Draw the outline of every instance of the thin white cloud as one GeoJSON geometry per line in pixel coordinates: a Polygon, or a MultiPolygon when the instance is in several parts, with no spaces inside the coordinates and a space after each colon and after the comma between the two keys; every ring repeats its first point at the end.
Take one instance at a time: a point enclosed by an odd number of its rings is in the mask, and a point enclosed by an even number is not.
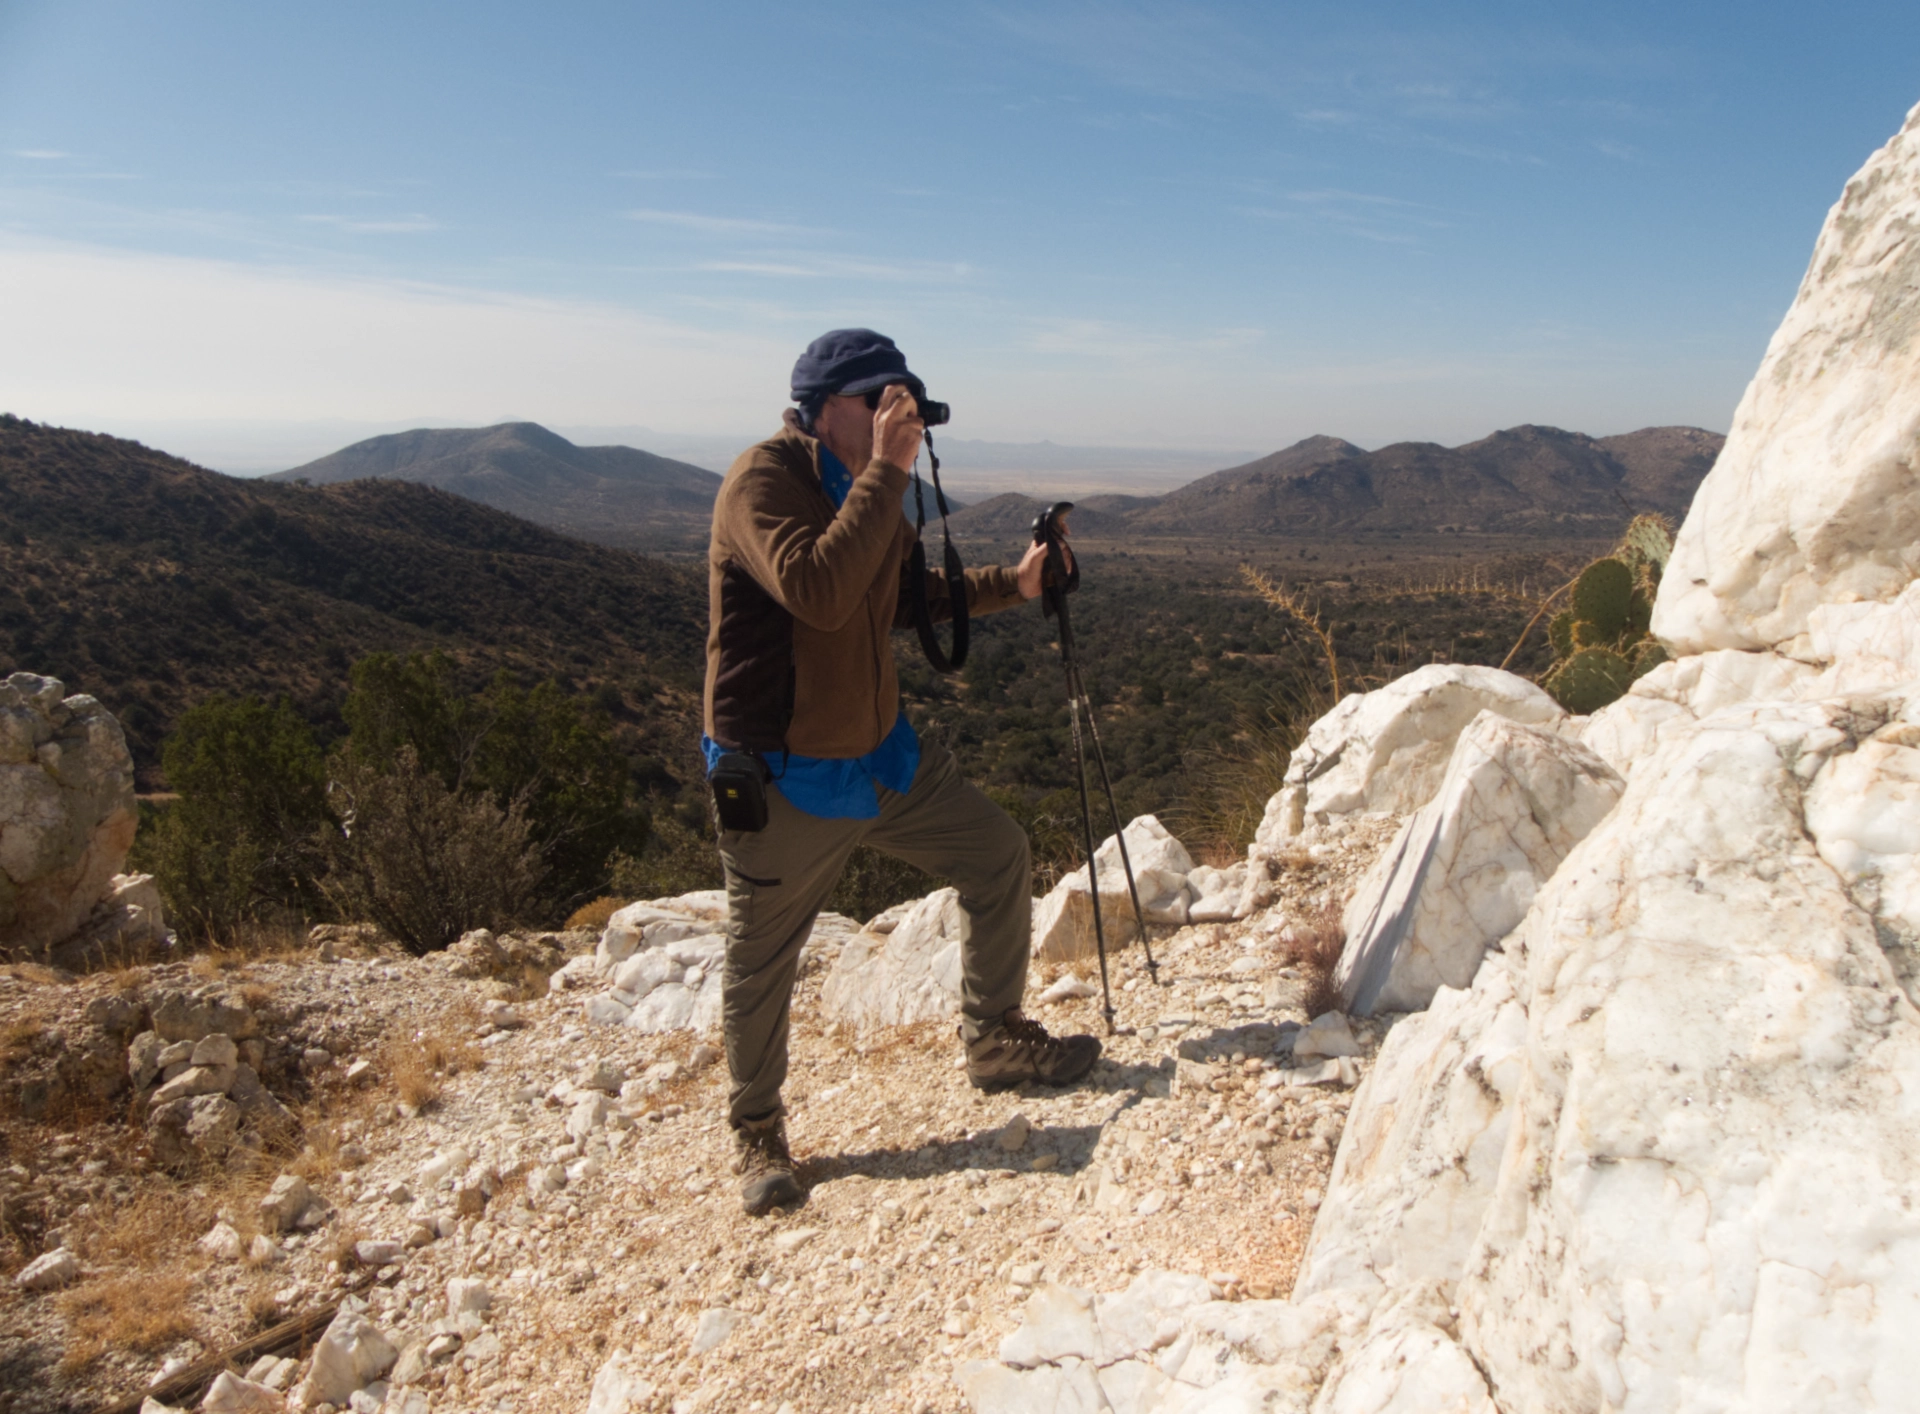
{"type": "Polygon", "coordinates": [[[1114,360],[1176,359],[1198,353],[1215,353],[1250,347],[1263,341],[1267,333],[1259,327],[1229,327],[1201,330],[1184,336],[1135,328],[1112,321],[1078,318],[1031,320],[1025,346],[1035,353],[1114,360]]]}
{"type": "Polygon", "coordinates": [[[1390,196],[1333,188],[1284,192],[1285,207],[1251,206],[1237,208],[1244,215],[1281,222],[1309,220],[1334,226],[1361,238],[1385,244],[1418,245],[1423,232],[1444,229],[1451,225],[1432,206],[1390,196]]]}
{"type": "Polygon", "coordinates": [[[693,212],[640,208],[622,212],[625,219],[648,224],[669,226],[710,235],[749,236],[796,236],[829,234],[821,229],[760,220],[712,216],[693,212]]]}
{"type": "Polygon", "coordinates": [[[719,174],[700,170],[667,168],[663,169],[630,169],[617,171],[612,175],[622,178],[645,181],[661,181],[682,180],[703,181],[718,180],[719,174]]]}
{"type": "Polygon", "coordinates": [[[485,421],[510,406],[546,422],[640,422],[673,431],[756,425],[778,414],[793,357],[792,339],[704,330],[619,306],[507,296],[476,289],[328,276],[231,262],[153,255],[20,239],[0,233],[0,308],[6,309],[9,338],[0,342],[0,404],[18,415],[56,423],[130,425],[142,419],[393,420],[417,418],[424,409],[451,423],[485,421]]]}
{"type": "Polygon", "coordinates": [[[347,217],[334,214],[303,214],[298,219],[307,223],[330,226],[343,232],[355,234],[406,234],[421,233],[440,229],[439,224],[425,214],[415,214],[399,218],[372,219],[347,217]]]}
{"type": "Polygon", "coordinates": [[[956,283],[968,279],[973,272],[967,263],[915,262],[893,262],[852,257],[789,256],[761,259],[748,258],[699,262],[694,268],[702,272],[755,275],[778,278],[867,280],[874,281],[926,283],[956,283]]]}
{"type": "Polygon", "coordinates": [[[63,151],[48,149],[18,149],[11,152],[12,156],[19,158],[38,161],[55,161],[69,158],[73,154],[63,151]]]}

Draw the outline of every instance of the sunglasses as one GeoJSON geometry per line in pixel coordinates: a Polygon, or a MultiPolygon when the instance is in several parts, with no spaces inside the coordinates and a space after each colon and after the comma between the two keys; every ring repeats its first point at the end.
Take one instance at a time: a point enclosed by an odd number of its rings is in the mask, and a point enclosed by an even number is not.
{"type": "Polygon", "coordinates": [[[907,388],[910,393],[912,388],[904,384],[895,384],[869,390],[863,395],[863,400],[867,409],[877,411],[888,388],[896,386],[907,388]]]}

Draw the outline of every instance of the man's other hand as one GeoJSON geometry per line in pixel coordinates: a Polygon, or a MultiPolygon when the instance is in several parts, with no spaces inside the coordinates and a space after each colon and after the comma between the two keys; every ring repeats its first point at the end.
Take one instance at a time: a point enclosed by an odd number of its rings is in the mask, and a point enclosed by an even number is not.
{"type": "Polygon", "coordinates": [[[925,428],[919,415],[917,400],[906,386],[895,384],[886,388],[874,417],[873,457],[903,469],[910,469],[918,455],[925,428]]]}
{"type": "MultiPolygon", "coordinates": [[[[1016,568],[1018,587],[1024,599],[1031,600],[1041,595],[1046,564],[1046,546],[1036,543],[1030,547],[1016,568]]],[[[1061,551],[1066,569],[1071,572],[1074,563],[1072,551],[1063,543],[1061,551]]],[[[1063,525],[1061,532],[1063,541],[1066,533],[1063,525]]]]}

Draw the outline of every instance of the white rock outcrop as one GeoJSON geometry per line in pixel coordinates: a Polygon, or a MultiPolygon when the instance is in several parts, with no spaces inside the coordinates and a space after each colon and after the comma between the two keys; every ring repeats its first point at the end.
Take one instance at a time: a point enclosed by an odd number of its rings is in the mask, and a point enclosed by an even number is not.
{"type": "Polygon", "coordinates": [[[1121,1293],[1103,1294],[1047,1283],[1037,1286],[1023,1309],[1021,1326],[1001,1342],[998,1361],[967,1361],[955,1374],[974,1414],[1001,1414],[1027,1410],[1079,1414],[1196,1414],[1200,1411],[1306,1410],[1343,1343],[1356,1337],[1364,1324],[1365,1305],[1345,1292],[1304,1301],[1218,1301],[1203,1277],[1148,1270],[1121,1293]]]}
{"type": "Polygon", "coordinates": [[[133,767],[124,736],[114,716],[89,695],[68,696],[59,680],[21,672],[0,683],[0,950],[21,957],[39,955],[81,929],[111,892],[113,877],[121,873],[135,830],[133,767]]]}
{"type": "Polygon", "coordinates": [[[1487,949],[1521,921],[1541,884],[1551,877],[1568,851],[1614,808],[1625,782],[1597,756],[1575,741],[1483,711],[1460,736],[1437,795],[1407,820],[1391,844],[1362,879],[1344,913],[1347,942],[1335,975],[1344,1004],[1352,1014],[1419,1010],[1444,986],[1463,988],[1471,982],[1487,949]]]}
{"type": "Polygon", "coordinates": [[[1696,499],[1660,588],[1653,629],[1681,654],[1592,718],[1564,725],[1628,780],[1615,808],[1567,853],[1467,991],[1448,990],[1393,1032],[1355,1102],[1294,1295],[1299,1301],[1343,1295],[1371,1304],[1366,1333],[1344,1345],[1314,1409],[1437,1408],[1542,1411],[1862,1411],[1912,1408],[1920,1355],[1909,1334],[1920,1305],[1920,1108],[1920,699],[1920,344],[1920,109],[1868,164],[1831,213],[1804,285],[1737,414],[1734,434],[1696,499]]]}
{"type": "Polygon", "coordinates": [[[1850,686],[1899,682],[1920,671],[1920,357],[1920,241],[1916,241],[1913,206],[1920,193],[1920,108],[1853,179],[1828,215],[1800,289],[1735,413],[1727,442],[1678,533],[1653,615],[1653,632],[1683,656],[1719,649],[1765,650],[1821,667],[1845,658],[1850,686]]]}
{"type": "Polygon", "coordinates": [[[864,928],[846,942],[821,986],[821,1010],[825,1017],[859,1026],[892,1025],[958,1014],[961,1002],[961,948],[971,923],[955,889],[946,887],[914,903],[902,918],[883,916],[890,926],[884,934],[864,928]]]}
{"type": "MultiPolygon", "coordinates": [[[[711,1035],[718,1028],[721,1016],[727,908],[724,891],[702,891],[684,896],[632,904],[612,914],[594,953],[573,959],[550,978],[551,991],[585,988],[592,993],[581,1006],[587,1021],[653,1034],[682,1030],[711,1035]]],[[[858,925],[838,914],[821,913],[803,947],[802,966],[809,965],[859,931],[858,925]]]]}
{"type": "MultiPolygon", "coordinates": [[[[1126,863],[1131,865],[1142,915],[1148,924],[1183,925],[1190,921],[1188,879],[1196,868],[1189,852],[1153,815],[1137,817],[1124,827],[1126,863]]],[[[1041,961],[1072,961],[1096,954],[1093,893],[1085,866],[1065,876],[1034,908],[1033,953],[1041,961]]],[[[1108,947],[1118,947],[1140,936],[1121,853],[1120,836],[1109,836],[1094,853],[1101,923],[1108,947]]],[[[1218,876],[1209,875],[1216,901],[1222,896],[1218,876]]]]}
{"type": "Polygon", "coordinates": [[[1269,802],[1255,841],[1263,849],[1279,849],[1328,817],[1382,811],[1405,816],[1436,795],[1459,734],[1483,711],[1526,725],[1553,726],[1567,715],[1542,689],[1525,679],[1490,667],[1432,663],[1373,691],[1348,696],[1310,728],[1306,738],[1292,755],[1284,785],[1269,802]]]}
{"type": "Polygon", "coordinates": [[[1432,1284],[1451,1300],[1490,1201],[1507,1144],[1510,1109],[1524,1065],[1527,1014],[1516,998],[1505,957],[1489,956],[1471,990],[1441,989],[1428,1009],[1393,1028],[1357,1094],[1326,1193],[1295,1284],[1295,1299],[1344,1289],[1370,1296],[1432,1284]]]}

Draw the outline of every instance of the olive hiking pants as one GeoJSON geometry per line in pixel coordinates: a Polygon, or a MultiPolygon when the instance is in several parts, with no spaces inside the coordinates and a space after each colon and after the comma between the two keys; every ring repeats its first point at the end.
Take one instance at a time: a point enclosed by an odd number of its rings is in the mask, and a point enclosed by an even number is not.
{"type": "Polygon", "coordinates": [[[880,815],[870,820],[822,819],[790,804],[774,787],[768,791],[769,824],[760,832],[720,831],[718,843],[726,877],[729,911],[723,991],[723,1027],[731,1080],[729,1122],[735,1126],[778,1113],[787,1069],[791,997],[803,944],[855,847],[865,844],[953,882],[969,925],[962,943],[962,1036],[971,1042],[1022,1000],[1031,945],[1031,867],[1026,833],[976,787],[963,780],[949,751],[923,741],[920,764],[910,791],[905,796],[879,787],[880,815]]]}

